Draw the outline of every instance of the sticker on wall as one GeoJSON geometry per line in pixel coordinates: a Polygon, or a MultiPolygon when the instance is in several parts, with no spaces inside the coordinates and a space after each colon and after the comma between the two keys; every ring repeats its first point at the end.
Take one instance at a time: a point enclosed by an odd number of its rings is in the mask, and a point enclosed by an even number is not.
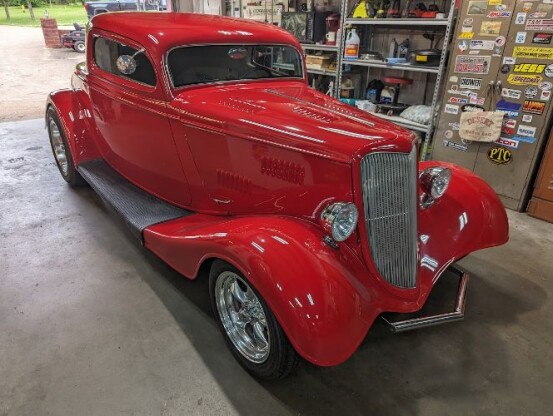
{"type": "Polygon", "coordinates": [[[543,4],[546,2],[541,2],[543,3],[538,4],[536,9],[536,13],[545,13],[545,18],[553,9],[553,4],[543,4]]]}
{"type": "Polygon", "coordinates": [[[536,134],[536,127],[532,126],[519,125],[517,132],[517,135],[529,137],[534,137],[536,134]]]}
{"type": "Polygon", "coordinates": [[[498,165],[502,165],[509,164],[512,160],[512,152],[506,148],[498,146],[494,146],[489,149],[487,153],[487,158],[493,163],[498,165]]]}
{"type": "Polygon", "coordinates": [[[522,122],[529,123],[531,123],[533,119],[533,116],[531,115],[524,114],[522,117],[522,122]]]}
{"type": "Polygon", "coordinates": [[[485,97],[471,96],[469,100],[470,104],[478,105],[479,106],[483,106],[485,102],[485,97]]]}
{"type": "Polygon", "coordinates": [[[465,18],[463,21],[463,26],[467,26],[468,27],[472,26],[474,19],[472,18],[465,18]]]}
{"type": "Polygon", "coordinates": [[[547,4],[553,4],[553,0],[542,0],[542,3],[547,4]]]}
{"type": "Polygon", "coordinates": [[[488,74],[491,61],[491,56],[457,56],[455,64],[455,73],[463,73],[484,74],[488,74]]]}
{"type": "Polygon", "coordinates": [[[459,34],[458,39],[472,39],[474,36],[474,32],[463,32],[459,34]]]}
{"type": "Polygon", "coordinates": [[[459,106],[458,105],[446,104],[444,108],[444,112],[450,114],[458,114],[459,110],[459,106]]]}
{"type": "Polygon", "coordinates": [[[496,11],[489,11],[486,17],[491,19],[502,18],[507,18],[511,17],[511,12],[509,11],[500,11],[496,10],[496,11]]]}
{"type": "Polygon", "coordinates": [[[460,126],[459,122],[450,122],[452,123],[448,123],[448,128],[449,126],[452,130],[457,131],[459,130],[460,126]]]}
{"type": "Polygon", "coordinates": [[[473,0],[469,1],[469,7],[468,5],[467,15],[483,15],[486,13],[488,5],[487,1],[477,0],[473,0]]]}
{"type": "Polygon", "coordinates": [[[469,103],[469,99],[467,98],[451,97],[448,99],[448,103],[457,104],[465,104],[469,103]]]}
{"type": "Polygon", "coordinates": [[[501,73],[506,74],[510,72],[511,68],[511,66],[506,64],[503,64],[500,69],[501,73]]]}
{"type": "Polygon", "coordinates": [[[484,107],[479,105],[471,104],[466,104],[461,107],[461,111],[464,112],[480,112],[485,111],[484,107]]]}
{"type": "Polygon", "coordinates": [[[515,136],[511,137],[515,140],[520,141],[518,142],[523,142],[531,144],[535,143],[537,139],[535,138],[537,137],[531,137],[515,135],[515,136]]]}
{"type": "Polygon", "coordinates": [[[532,10],[533,3],[529,2],[524,2],[526,3],[523,3],[522,11],[525,12],[530,12],[531,8],[532,10]]]}
{"type": "Polygon", "coordinates": [[[506,119],[505,119],[502,124],[501,133],[509,135],[513,135],[515,131],[516,124],[516,120],[506,119]]]}
{"type": "Polygon", "coordinates": [[[448,139],[454,138],[453,137],[454,134],[452,130],[447,130],[444,132],[444,136],[447,140],[448,139]]]}
{"type": "Polygon", "coordinates": [[[458,41],[457,49],[462,53],[468,49],[469,47],[469,45],[467,40],[462,40],[458,41]]]}
{"type": "Polygon", "coordinates": [[[547,17],[547,12],[532,12],[534,13],[530,13],[528,16],[529,19],[536,19],[543,18],[547,17]]]}
{"type": "Polygon", "coordinates": [[[501,47],[505,45],[506,40],[505,36],[498,36],[495,40],[495,44],[497,47],[501,47]]]}
{"type": "Polygon", "coordinates": [[[493,50],[495,45],[494,41],[488,40],[471,40],[470,43],[470,49],[479,50],[493,50]]]}
{"type": "Polygon", "coordinates": [[[510,57],[505,57],[504,56],[502,64],[514,65],[516,62],[516,58],[510,57]]]}
{"type": "Polygon", "coordinates": [[[553,38],[553,34],[547,33],[541,33],[539,32],[534,34],[532,38],[532,43],[535,44],[551,44],[552,38],[553,38]]]}
{"type": "Polygon", "coordinates": [[[468,149],[468,145],[459,143],[453,141],[447,140],[443,140],[443,146],[445,147],[454,149],[460,151],[466,152],[468,149]]]}
{"type": "Polygon", "coordinates": [[[521,64],[516,64],[513,69],[513,72],[518,73],[539,74],[543,73],[544,69],[546,68],[546,64],[537,64],[523,63],[519,63],[521,64]]]}
{"type": "Polygon", "coordinates": [[[496,104],[496,110],[507,111],[515,111],[520,109],[521,105],[522,104],[516,103],[515,103],[501,99],[496,104]]]}
{"type": "Polygon", "coordinates": [[[471,55],[479,55],[480,51],[481,50],[470,50],[469,53],[471,55]]]}
{"type": "Polygon", "coordinates": [[[553,76],[553,64],[551,64],[547,66],[544,71],[544,75],[549,78],[552,78],[553,76]]]}
{"type": "Polygon", "coordinates": [[[539,85],[543,81],[543,77],[539,75],[525,75],[513,74],[509,74],[507,81],[509,84],[516,85],[539,85]]]}
{"type": "Polygon", "coordinates": [[[526,30],[543,31],[553,31],[553,19],[528,19],[527,23],[526,24],[526,30]]]}
{"type": "Polygon", "coordinates": [[[549,101],[549,100],[551,97],[551,91],[549,90],[545,90],[547,91],[542,91],[540,96],[540,100],[545,101],[549,101]]]}
{"type": "Polygon", "coordinates": [[[482,21],[481,26],[481,28],[479,34],[482,36],[499,36],[501,28],[502,22],[498,21],[482,21]]]}
{"type": "Polygon", "coordinates": [[[522,91],[514,89],[502,88],[502,89],[501,93],[502,97],[514,99],[520,99],[521,97],[522,91]]]}
{"type": "Polygon", "coordinates": [[[519,142],[515,140],[501,137],[495,141],[495,143],[500,144],[507,147],[511,148],[516,149],[518,148],[519,142]]]}
{"type": "Polygon", "coordinates": [[[528,14],[524,12],[520,12],[516,14],[515,24],[517,25],[521,25],[525,23],[527,15],[528,14]]]}
{"type": "Polygon", "coordinates": [[[513,56],[519,58],[542,59],[549,59],[549,60],[553,59],[553,48],[545,47],[535,47],[518,46],[514,47],[513,56]]]}
{"type": "Polygon", "coordinates": [[[463,26],[461,29],[461,31],[462,33],[473,32],[473,27],[471,26],[463,26]]]}
{"type": "Polygon", "coordinates": [[[522,110],[525,113],[538,115],[542,115],[544,111],[545,107],[545,103],[544,102],[525,100],[523,105],[522,110]]]}
{"type": "Polygon", "coordinates": [[[517,32],[516,38],[515,39],[515,43],[520,44],[521,44],[525,43],[526,39],[527,32],[517,32]]]}
{"type": "Polygon", "coordinates": [[[538,92],[538,90],[536,86],[528,86],[530,87],[526,87],[524,91],[525,97],[528,99],[533,99],[537,96],[538,92]]]}
{"type": "Polygon", "coordinates": [[[474,90],[479,90],[481,87],[482,83],[482,79],[476,78],[468,78],[462,77],[460,80],[460,88],[462,88],[474,90]]]}
{"type": "Polygon", "coordinates": [[[459,80],[460,79],[456,76],[450,76],[449,79],[449,81],[453,83],[457,83],[459,80]]]}
{"type": "Polygon", "coordinates": [[[502,0],[488,0],[488,5],[493,6],[497,6],[501,5],[502,0]]]}

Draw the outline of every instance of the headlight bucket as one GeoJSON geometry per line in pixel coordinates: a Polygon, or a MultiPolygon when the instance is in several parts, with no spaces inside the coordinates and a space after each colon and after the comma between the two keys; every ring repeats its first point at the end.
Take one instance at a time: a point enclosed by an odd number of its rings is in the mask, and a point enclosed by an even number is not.
{"type": "Polygon", "coordinates": [[[340,242],[344,241],[351,236],[357,225],[359,213],[354,203],[339,202],[331,204],[325,208],[321,215],[320,223],[324,230],[336,241],[340,242]]]}
{"type": "Polygon", "coordinates": [[[451,179],[451,173],[450,169],[443,167],[433,167],[424,170],[420,173],[419,178],[420,184],[423,191],[421,198],[420,204],[422,208],[426,208],[431,205],[446,192],[451,179]]]}

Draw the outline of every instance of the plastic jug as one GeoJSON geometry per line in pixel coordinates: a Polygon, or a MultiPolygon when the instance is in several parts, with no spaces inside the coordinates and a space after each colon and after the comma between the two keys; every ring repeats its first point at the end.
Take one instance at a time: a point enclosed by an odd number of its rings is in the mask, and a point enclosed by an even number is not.
{"type": "Polygon", "coordinates": [[[359,53],[360,38],[358,36],[355,28],[352,28],[349,32],[346,39],[345,46],[344,55],[344,59],[358,59],[359,53]]]}

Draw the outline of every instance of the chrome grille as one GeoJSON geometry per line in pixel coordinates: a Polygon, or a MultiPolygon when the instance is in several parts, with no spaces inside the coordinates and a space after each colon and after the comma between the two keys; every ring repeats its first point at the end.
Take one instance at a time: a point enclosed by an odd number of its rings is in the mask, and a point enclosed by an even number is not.
{"type": "Polygon", "coordinates": [[[416,286],[417,280],[417,161],[416,146],[410,154],[400,153],[376,153],[365,156],[361,162],[361,178],[366,230],[372,259],[381,275],[386,281],[400,288],[412,288],[416,286]]]}

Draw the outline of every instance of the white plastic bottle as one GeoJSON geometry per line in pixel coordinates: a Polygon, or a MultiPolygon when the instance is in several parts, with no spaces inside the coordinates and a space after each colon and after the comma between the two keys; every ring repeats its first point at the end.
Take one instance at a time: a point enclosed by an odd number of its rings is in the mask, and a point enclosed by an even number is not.
{"type": "Polygon", "coordinates": [[[344,55],[344,59],[358,59],[359,55],[360,38],[358,36],[355,28],[352,28],[349,32],[346,39],[345,46],[344,55]]]}

